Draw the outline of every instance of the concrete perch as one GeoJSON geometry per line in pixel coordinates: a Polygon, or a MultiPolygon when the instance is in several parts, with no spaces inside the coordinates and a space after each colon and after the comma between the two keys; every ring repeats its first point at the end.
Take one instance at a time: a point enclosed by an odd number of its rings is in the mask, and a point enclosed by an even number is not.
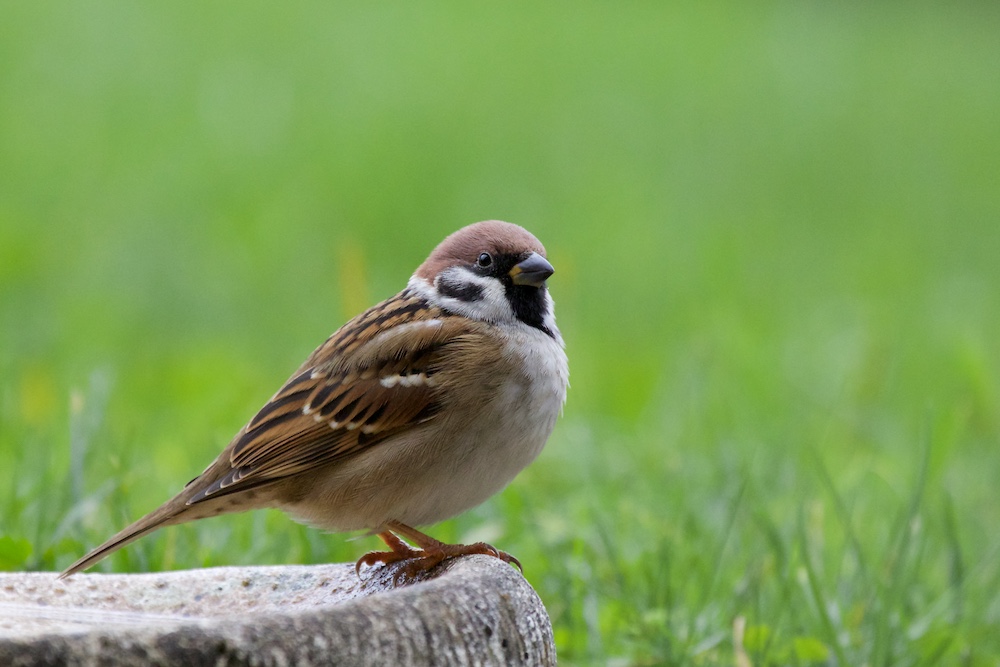
{"type": "Polygon", "coordinates": [[[471,556],[449,560],[428,574],[401,586],[393,583],[394,566],[365,569],[359,581],[352,564],[258,567],[228,567],[146,574],[79,574],[60,582],[54,573],[0,573],[0,665],[18,667],[49,665],[260,665],[367,665],[556,665],[551,622],[537,594],[514,568],[488,556],[471,556]]]}

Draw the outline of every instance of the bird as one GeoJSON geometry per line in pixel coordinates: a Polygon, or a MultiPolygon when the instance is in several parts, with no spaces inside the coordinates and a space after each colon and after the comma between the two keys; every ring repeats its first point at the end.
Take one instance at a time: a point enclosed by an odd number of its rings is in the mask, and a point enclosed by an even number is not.
{"type": "Polygon", "coordinates": [[[359,577],[363,567],[396,564],[409,576],[432,569],[444,560],[468,554],[486,554],[521,568],[517,558],[488,544],[445,544],[418,530],[477,506],[506,487],[542,451],[562,410],[569,382],[568,360],[546,282],[555,271],[538,239],[520,225],[489,219],[463,227],[440,242],[409,279],[404,290],[351,319],[322,343],[235,436],[212,463],[168,502],[129,525],[61,572],[60,579],[85,570],[119,549],[160,528],[224,514],[263,508],[279,508],[296,521],[331,532],[366,531],[381,538],[389,550],[366,553],[354,564],[359,577]]]}

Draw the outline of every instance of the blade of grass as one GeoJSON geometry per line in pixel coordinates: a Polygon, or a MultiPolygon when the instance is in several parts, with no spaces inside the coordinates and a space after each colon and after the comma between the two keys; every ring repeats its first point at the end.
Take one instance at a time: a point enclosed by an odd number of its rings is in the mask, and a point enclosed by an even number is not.
{"type": "Polygon", "coordinates": [[[877,597],[872,602],[877,602],[879,611],[876,622],[872,651],[871,664],[892,664],[894,645],[891,638],[900,636],[901,627],[893,627],[902,605],[900,598],[908,583],[917,573],[911,569],[908,577],[902,568],[906,565],[915,534],[916,524],[924,496],[930,463],[932,441],[929,424],[924,430],[922,453],[915,483],[906,506],[897,519],[894,537],[887,552],[885,567],[888,578],[888,585],[874,587],[877,597]]]}
{"type": "Polygon", "coordinates": [[[830,615],[828,606],[829,602],[825,597],[818,574],[813,564],[806,525],[805,510],[800,508],[798,515],[798,527],[802,561],[806,576],[806,582],[810,596],[829,645],[836,656],[838,665],[844,666],[852,664],[847,659],[836,628],[830,615]]]}
{"type": "MultiPolygon", "coordinates": [[[[713,559],[712,569],[706,586],[703,588],[699,608],[705,609],[713,597],[718,584],[728,546],[734,531],[736,520],[742,507],[742,502],[749,483],[750,476],[744,471],[741,482],[730,504],[726,525],[721,537],[721,541],[713,559]]],[[[694,623],[697,615],[693,613],[688,619],[686,637],[682,652],[683,659],[687,661],[692,655],[692,645],[694,641],[695,631],[694,623]]]]}
{"type": "Polygon", "coordinates": [[[868,564],[861,542],[854,527],[850,512],[841,493],[839,493],[822,456],[816,448],[810,447],[809,452],[814,461],[815,469],[819,476],[821,484],[825,488],[833,503],[836,514],[844,531],[859,568],[862,579],[868,579],[868,564]]]}

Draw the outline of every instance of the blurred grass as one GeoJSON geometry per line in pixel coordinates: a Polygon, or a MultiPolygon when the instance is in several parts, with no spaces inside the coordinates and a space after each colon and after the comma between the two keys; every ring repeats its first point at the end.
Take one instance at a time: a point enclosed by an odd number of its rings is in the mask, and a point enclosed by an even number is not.
{"type": "MultiPolygon", "coordinates": [[[[1000,14],[993,4],[837,6],[785,2],[749,6],[565,3],[334,6],[218,4],[7,4],[0,30],[0,567],[55,570],[168,496],[203,467],[314,346],[357,310],[395,292],[440,237],[465,223],[494,217],[524,224],[545,242],[558,272],[551,284],[572,363],[572,388],[564,417],[542,457],[499,498],[431,531],[441,539],[491,539],[518,555],[553,617],[561,660],[567,664],[995,664],[1000,657],[999,449],[1000,207],[1000,14]]],[[[165,530],[118,554],[101,568],[123,570],[223,564],[352,560],[370,546],[298,527],[277,513],[262,512],[165,530]]]]}

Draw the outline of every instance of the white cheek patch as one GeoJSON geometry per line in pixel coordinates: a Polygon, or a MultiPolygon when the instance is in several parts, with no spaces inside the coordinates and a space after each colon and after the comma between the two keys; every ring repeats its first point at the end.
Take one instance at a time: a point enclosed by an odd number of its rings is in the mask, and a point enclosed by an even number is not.
{"type": "Polygon", "coordinates": [[[435,279],[435,287],[431,286],[421,279],[415,276],[410,279],[409,287],[428,300],[431,304],[472,319],[496,323],[516,321],[516,317],[508,301],[502,284],[497,279],[478,275],[464,267],[453,267],[446,270],[435,279]],[[473,286],[478,289],[480,296],[477,300],[469,301],[443,295],[436,287],[443,278],[453,285],[463,284],[473,286]]]}

